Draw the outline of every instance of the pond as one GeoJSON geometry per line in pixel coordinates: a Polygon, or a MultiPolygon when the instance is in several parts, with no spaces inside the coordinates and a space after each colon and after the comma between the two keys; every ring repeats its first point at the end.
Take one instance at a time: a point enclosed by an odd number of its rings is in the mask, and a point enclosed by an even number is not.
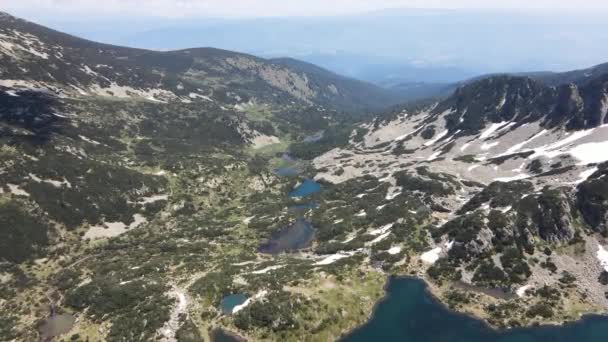
{"type": "Polygon", "coordinates": [[[249,298],[243,294],[233,294],[223,298],[221,302],[221,309],[223,313],[228,315],[233,313],[233,309],[237,306],[241,305],[249,298]]]}
{"type": "Polygon", "coordinates": [[[40,335],[42,341],[50,340],[55,337],[68,333],[72,328],[75,322],[75,317],[71,315],[64,314],[50,316],[39,329],[40,335]]]}
{"type": "Polygon", "coordinates": [[[283,168],[278,168],[274,170],[275,174],[281,177],[292,177],[296,176],[301,172],[295,167],[281,167],[283,168]]]}
{"type": "Polygon", "coordinates": [[[345,337],[340,342],[395,341],[430,342],[485,342],[489,341],[504,342],[608,342],[608,318],[599,316],[588,316],[576,323],[559,326],[553,326],[526,328],[503,331],[495,331],[479,320],[451,311],[433,298],[426,289],[426,285],[420,280],[407,278],[390,278],[386,297],[377,304],[372,317],[368,322],[345,337]]]}
{"type": "Polygon", "coordinates": [[[313,180],[309,179],[306,179],[298,186],[292,191],[289,193],[289,197],[306,197],[311,195],[321,190],[321,185],[313,180]]]}
{"type": "Polygon", "coordinates": [[[295,223],[288,227],[272,234],[271,239],[263,243],[259,248],[259,252],[266,254],[279,254],[285,252],[291,252],[308,247],[314,238],[314,229],[310,223],[303,219],[298,219],[295,223]]]}
{"type": "Polygon", "coordinates": [[[243,342],[246,340],[242,338],[225,331],[222,329],[218,328],[211,330],[210,337],[212,342],[243,342]]]}

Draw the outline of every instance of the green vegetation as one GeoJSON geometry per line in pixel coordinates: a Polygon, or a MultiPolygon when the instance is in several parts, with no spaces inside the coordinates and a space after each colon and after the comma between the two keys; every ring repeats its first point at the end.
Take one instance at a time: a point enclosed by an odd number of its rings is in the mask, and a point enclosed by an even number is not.
{"type": "Polygon", "coordinates": [[[126,339],[134,341],[144,341],[151,337],[169,318],[169,307],[173,302],[164,295],[166,287],[154,282],[138,280],[121,283],[115,280],[104,277],[92,279],[90,283],[81,286],[67,293],[66,304],[76,309],[82,310],[87,309],[87,315],[94,320],[103,319],[107,314],[111,316],[112,327],[107,337],[107,341],[121,341],[126,339]]]}
{"type": "Polygon", "coordinates": [[[18,202],[0,202],[0,260],[12,262],[22,262],[40,257],[45,254],[45,250],[49,243],[49,224],[43,221],[40,216],[29,212],[18,202]]]}
{"type": "Polygon", "coordinates": [[[456,193],[453,187],[440,181],[433,179],[427,180],[420,177],[414,176],[404,171],[397,173],[394,175],[397,181],[397,185],[403,187],[404,190],[411,191],[419,191],[426,194],[438,196],[445,196],[450,195],[456,193]]]}

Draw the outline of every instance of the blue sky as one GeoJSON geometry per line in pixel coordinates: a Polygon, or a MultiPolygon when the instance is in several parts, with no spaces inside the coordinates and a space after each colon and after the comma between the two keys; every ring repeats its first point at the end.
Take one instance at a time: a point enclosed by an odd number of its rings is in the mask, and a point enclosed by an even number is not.
{"type": "Polygon", "coordinates": [[[507,9],[530,10],[534,9],[553,10],[608,10],[608,0],[582,0],[576,1],[554,0],[391,0],[231,0],[69,0],[0,0],[0,8],[17,15],[30,18],[70,14],[93,17],[108,16],[124,16],[199,17],[257,17],[280,16],[324,16],[348,14],[394,8],[470,9],[507,9]]]}

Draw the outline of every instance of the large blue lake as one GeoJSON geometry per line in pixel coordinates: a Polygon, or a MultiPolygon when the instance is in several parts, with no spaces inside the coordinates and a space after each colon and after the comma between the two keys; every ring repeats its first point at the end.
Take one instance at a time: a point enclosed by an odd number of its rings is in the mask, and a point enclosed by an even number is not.
{"type": "Polygon", "coordinates": [[[391,278],[387,288],[387,296],[377,304],[372,317],[367,323],[342,339],[341,342],[393,342],[545,342],[608,342],[608,317],[589,316],[576,323],[553,327],[537,327],[499,332],[491,329],[482,322],[473,318],[453,312],[432,298],[426,290],[426,285],[420,280],[405,278],[391,278]]]}

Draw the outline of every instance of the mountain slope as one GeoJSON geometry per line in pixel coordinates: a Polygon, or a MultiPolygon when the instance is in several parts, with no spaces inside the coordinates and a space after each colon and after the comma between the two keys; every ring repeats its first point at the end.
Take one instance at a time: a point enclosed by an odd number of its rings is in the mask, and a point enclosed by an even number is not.
{"type": "Polygon", "coordinates": [[[583,69],[560,73],[540,73],[537,75],[531,76],[550,86],[554,86],[571,83],[581,85],[589,81],[608,73],[608,62],[603,64],[597,65],[589,68],[583,69]]]}
{"type": "Polygon", "coordinates": [[[233,104],[240,102],[234,97],[239,97],[246,102],[253,97],[262,101],[284,104],[293,101],[301,103],[324,105],[333,109],[360,111],[381,108],[399,101],[392,93],[370,84],[338,76],[324,70],[293,61],[289,63],[267,60],[244,54],[208,48],[163,52],[126,48],[95,43],[74,37],[4,14],[0,17],[2,44],[2,77],[6,86],[9,80],[29,81],[38,86],[59,87],[56,92],[120,97],[137,96],[154,100],[186,100],[191,96],[225,97],[226,88],[230,88],[233,96],[223,99],[233,104]]]}
{"type": "MultiPolygon", "coordinates": [[[[606,278],[608,270],[603,254],[608,244],[607,188],[608,156],[604,151],[608,146],[608,79],[606,73],[582,85],[569,84],[552,87],[527,77],[495,76],[473,81],[460,87],[449,97],[433,104],[396,110],[360,126],[352,132],[349,146],[335,149],[316,158],[314,164],[318,172],[315,178],[338,185],[368,178],[378,179],[379,186],[388,188],[382,202],[360,191],[367,200],[366,216],[387,215],[384,209],[402,202],[402,195],[416,198],[424,204],[415,204],[410,211],[413,218],[429,215],[425,224],[411,223],[407,215],[387,231],[392,247],[413,251],[405,263],[407,272],[415,273],[429,281],[434,293],[457,309],[477,315],[500,327],[526,325],[547,320],[572,320],[584,313],[605,313],[608,303],[606,278]],[[402,240],[401,222],[418,232],[402,240]],[[456,288],[472,294],[468,296],[456,288]]],[[[403,270],[403,266],[397,267],[390,258],[382,258],[385,268],[403,270]]]]}
{"type": "MultiPolygon", "coordinates": [[[[0,22],[0,245],[0,340],[34,341],[50,339],[56,335],[85,340],[126,341],[171,340],[184,334],[205,335],[210,324],[222,319],[221,298],[226,291],[270,292],[267,304],[278,314],[277,306],[292,305],[290,312],[283,312],[281,318],[301,321],[305,312],[317,312],[316,325],[335,313],[319,308],[330,294],[317,291],[305,305],[301,295],[266,285],[264,273],[249,273],[272,262],[272,258],[257,252],[257,247],[297,217],[287,209],[294,201],[280,194],[296,185],[297,179],[279,177],[272,171],[286,162],[281,156],[290,143],[304,140],[309,135],[345,129],[340,125],[353,120],[353,115],[331,109],[336,105],[348,107],[348,98],[362,98],[349,108],[363,111],[369,103],[358,92],[374,91],[369,86],[309,67],[311,71],[292,71],[288,66],[241,54],[209,48],[167,52],[158,52],[103,45],[73,37],[2,14],[0,22]],[[56,320],[66,323],[68,330],[56,332],[56,320]],[[249,282],[231,285],[240,272],[249,282]],[[265,215],[272,220],[247,223],[265,215]]],[[[287,257],[291,270],[283,274],[285,283],[300,282],[310,289],[319,287],[313,268],[314,260],[287,257]]],[[[283,324],[278,327],[261,327],[243,334],[304,336],[304,325],[283,324]]],[[[356,292],[368,296],[370,309],[380,292],[370,293],[370,283],[381,289],[381,277],[372,273],[356,292]]],[[[343,331],[343,321],[321,327],[316,334],[336,337],[343,331]]],[[[353,309],[346,322],[360,321],[364,316],[353,309]]]]}

